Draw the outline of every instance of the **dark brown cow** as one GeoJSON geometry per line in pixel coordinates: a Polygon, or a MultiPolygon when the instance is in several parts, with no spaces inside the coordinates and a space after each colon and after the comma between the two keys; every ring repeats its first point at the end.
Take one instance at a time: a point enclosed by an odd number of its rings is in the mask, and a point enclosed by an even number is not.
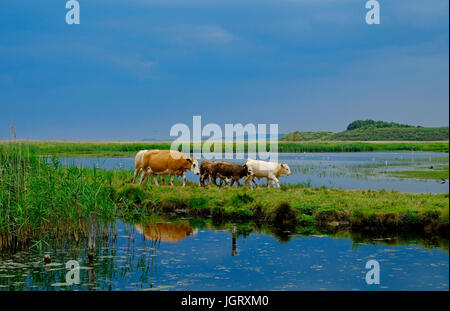
{"type": "MultiPolygon", "coordinates": [[[[211,172],[211,170],[212,166],[218,163],[230,163],[228,162],[223,161],[203,160],[200,165],[200,180],[199,185],[201,186],[205,186],[205,180],[208,184],[210,181],[210,177],[212,177],[211,172]]],[[[220,183],[220,187],[224,181],[227,185],[229,183],[228,178],[224,177],[220,176],[217,176],[221,179],[220,183]]]]}
{"type": "Polygon", "coordinates": [[[228,178],[232,179],[231,186],[236,182],[237,186],[240,187],[240,179],[247,176],[252,175],[251,171],[248,169],[247,165],[241,165],[233,163],[225,162],[221,161],[221,162],[216,163],[211,166],[210,174],[212,178],[213,183],[217,186],[216,179],[217,177],[228,178]]]}

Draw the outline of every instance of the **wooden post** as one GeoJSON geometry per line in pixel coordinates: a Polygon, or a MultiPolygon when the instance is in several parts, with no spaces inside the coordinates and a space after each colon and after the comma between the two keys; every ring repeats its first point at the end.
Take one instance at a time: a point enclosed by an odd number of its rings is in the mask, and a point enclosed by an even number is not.
{"type": "Polygon", "coordinates": [[[236,248],[236,244],[237,230],[235,226],[233,226],[232,231],[232,256],[236,256],[237,252],[236,248]]]}
{"type": "Polygon", "coordinates": [[[93,258],[95,249],[96,232],[95,225],[95,213],[93,212],[90,213],[89,222],[89,227],[88,246],[89,252],[88,254],[89,258],[93,258]]]}

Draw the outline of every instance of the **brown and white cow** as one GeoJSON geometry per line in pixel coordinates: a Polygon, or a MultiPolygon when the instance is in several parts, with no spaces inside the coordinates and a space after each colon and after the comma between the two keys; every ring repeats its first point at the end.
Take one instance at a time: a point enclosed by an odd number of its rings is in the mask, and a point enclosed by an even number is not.
{"type": "MultiPolygon", "coordinates": [[[[138,152],[135,157],[135,166],[134,175],[132,181],[132,183],[135,183],[137,177],[142,170],[143,164],[144,155],[147,150],[142,150],[138,152]]],[[[164,177],[164,175],[161,175],[161,180],[163,183],[165,182],[164,177]]],[[[149,177],[151,175],[155,178],[155,174],[148,174],[145,176],[149,177]]]]}
{"type": "Polygon", "coordinates": [[[140,180],[140,185],[148,174],[153,174],[155,184],[158,185],[156,175],[170,175],[170,185],[173,185],[174,176],[183,176],[183,187],[186,183],[186,177],[185,175],[188,170],[197,175],[201,174],[200,173],[198,162],[195,158],[192,158],[176,150],[146,150],[142,156],[142,163],[141,167],[142,173],[140,180]]]}
{"type": "Polygon", "coordinates": [[[245,179],[246,184],[251,187],[253,182],[257,188],[258,185],[254,179],[256,176],[258,179],[267,178],[267,187],[269,187],[271,182],[273,184],[278,188],[280,187],[279,182],[279,177],[284,176],[290,175],[292,174],[288,164],[277,163],[273,162],[267,162],[265,161],[248,159],[246,163],[247,167],[251,170],[253,174],[245,179]]]}

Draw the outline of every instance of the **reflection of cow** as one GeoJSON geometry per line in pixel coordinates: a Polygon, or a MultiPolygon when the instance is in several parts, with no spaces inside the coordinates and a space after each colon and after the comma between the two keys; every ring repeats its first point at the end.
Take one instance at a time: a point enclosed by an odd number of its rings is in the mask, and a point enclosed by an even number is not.
{"type": "Polygon", "coordinates": [[[140,225],[136,225],[136,230],[140,233],[144,234],[146,238],[153,241],[158,240],[168,242],[177,242],[191,235],[196,236],[198,229],[192,229],[188,223],[183,222],[181,223],[158,223],[147,225],[143,227],[140,225]]]}

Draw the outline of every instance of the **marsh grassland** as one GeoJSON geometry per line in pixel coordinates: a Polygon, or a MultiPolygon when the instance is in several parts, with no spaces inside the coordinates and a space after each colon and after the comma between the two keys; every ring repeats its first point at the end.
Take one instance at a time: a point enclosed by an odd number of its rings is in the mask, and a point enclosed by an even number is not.
{"type": "Polygon", "coordinates": [[[305,229],[323,226],[358,228],[373,230],[424,231],[448,236],[449,215],[449,194],[411,194],[392,191],[346,190],[306,187],[302,185],[284,185],[279,189],[222,188],[212,187],[201,188],[191,183],[183,189],[178,182],[175,187],[163,186],[157,187],[148,183],[141,186],[131,184],[132,170],[103,170],[73,166],[64,166],[54,157],[50,159],[39,156],[33,145],[18,143],[0,145],[0,246],[42,243],[48,239],[62,237],[76,240],[87,233],[86,223],[90,212],[95,212],[100,226],[119,220],[140,222],[152,215],[170,215],[180,217],[192,216],[211,219],[217,222],[230,221],[253,221],[277,226],[298,227],[305,229]]]}
{"type": "MultiPolygon", "coordinates": [[[[137,151],[145,149],[170,149],[171,144],[168,142],[76,142],[54,141],[23,141],[32,152],[39,154],[65,156],[122,157],[134,156],[137,151]]],[[[294,142],[284,141],[278,143],[278,152],[349,152],[390,151],[414,151],[445,152],[449,152],[449,145],[448,141],[440,142],[366,142],[344,141],[314,141],[294,142]]],[[[210,152],[220,152],[225,151],[225,144],[217,143],[211,147],[210,152]]],[[[233,149],[234,153],[240,147],[247,153],[248,147],[248,143],[233,143],[233,149]]],[[[270,150],[269,143],[266,146],[266,151],[270,150]]],[[[0,145],[8,144],[8,142],[0,142],[0,145]]],[[[191,152],[195,145],[191,143],[191,152]]]]}

